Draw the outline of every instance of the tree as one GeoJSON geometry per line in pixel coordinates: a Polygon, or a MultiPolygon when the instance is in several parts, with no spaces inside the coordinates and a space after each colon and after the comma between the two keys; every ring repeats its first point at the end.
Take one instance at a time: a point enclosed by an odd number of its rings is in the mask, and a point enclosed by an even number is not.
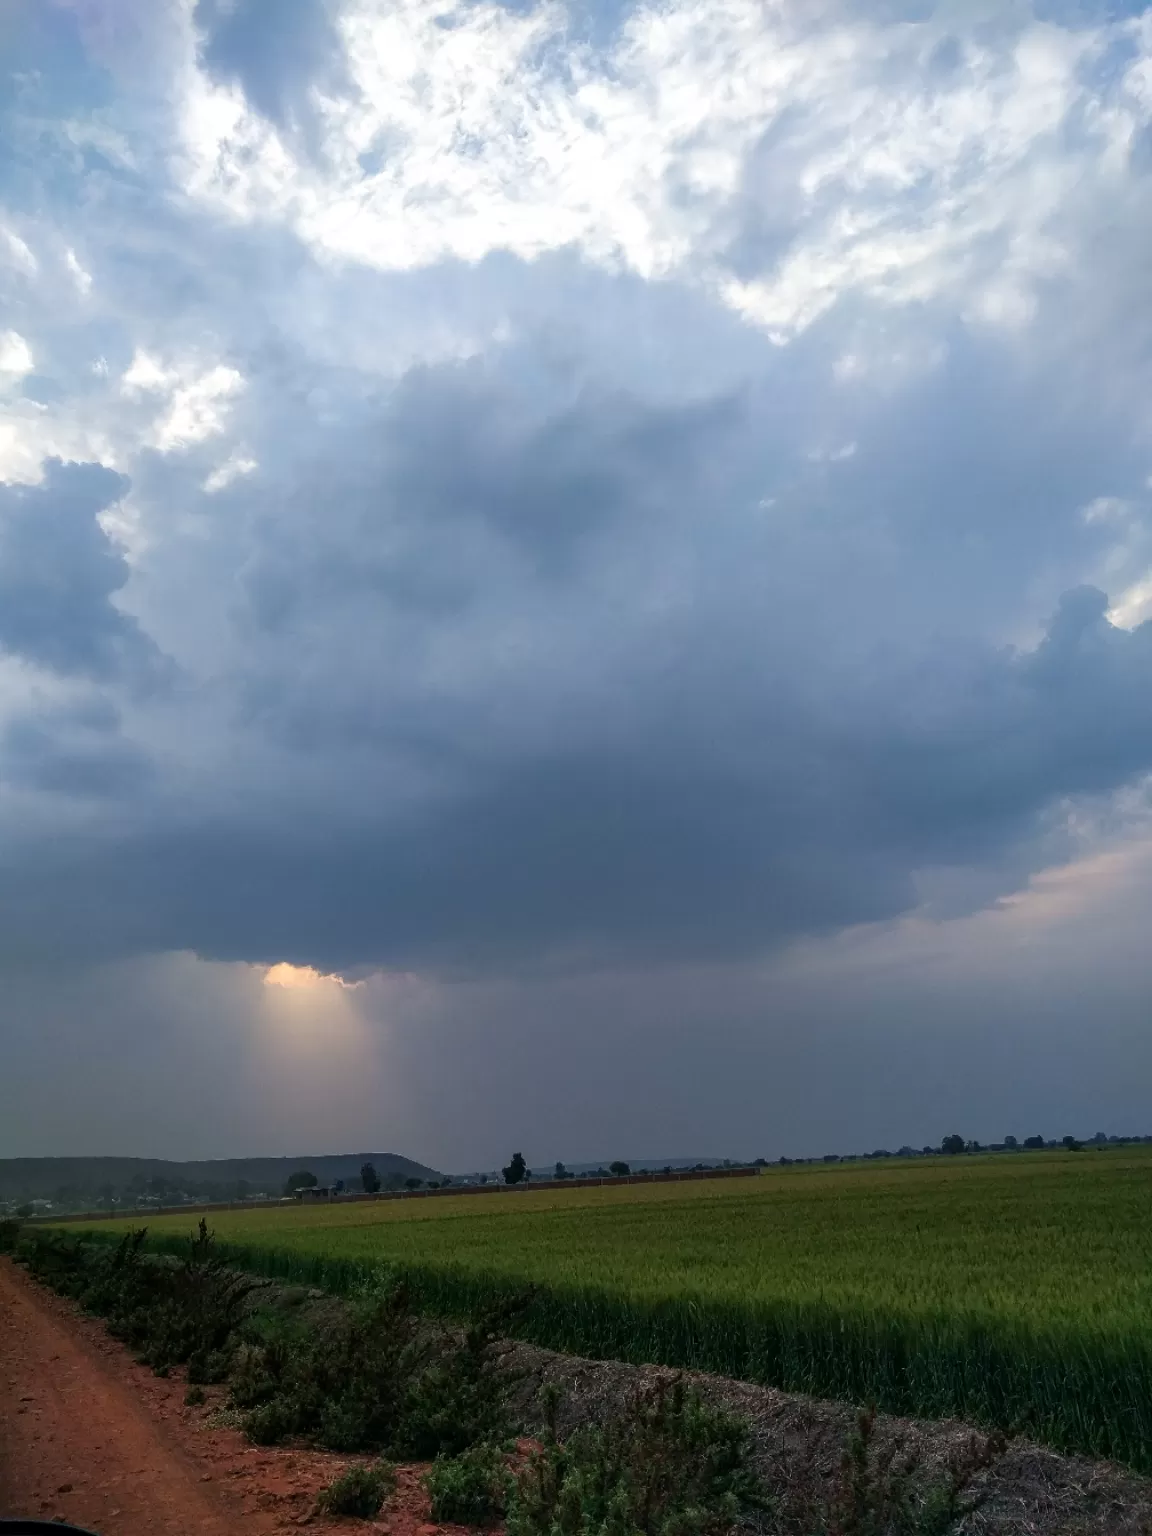
{"type": "Polygon", "coordinates": [[[1043,1136],[1035,1135],[1026,1137],[1023,1144],[1026,1149],[1043,1149],[1045,1144],[1043,1136]]]}
{"type": "Polygon", "coordinates": [[[510,1164],[502,1169],[504,1180],[507,1185],[515,1185],[524,1181],[527,1171],[527,1164],[521,1152],[515,1152],[512,1156],[510,1164]]]}
{"type": "Polygon", "coordinates": [[[965,1150],[965,1143],[963,1137],[956,1134],[945,1136],[941,1144],[941,1151],[946,1154],[953,1155],[962,1154],[965,1150]]]}
{"type": "Polygon", "coordinates": [[[414,1190],[420,1187],[422,1181],[418,1178],[413,1177],[409,1177],[404,1180],[404,1187],[409,1190],[414,1190]]]}
{"type": "Polygon", "coordinates": [[[630,1175],[630,1168],[627,1162],[617,1160],[610,1163],[609,1168],[609,1173],[619,1177],[630,1175]]]}
{"type": "Polygon", "coordinates": [[[1015,1150],[1018,1146],[1018,1142],[1015,1136],[1009,1135],[1004,1138],[1004,1145],[1006,1149],[1015,1150]]]}
{"type": "Polygon", "coordinates": [[[285,1185],[286,1194],[293,1195],[306,1188],[315,1188],[318,1183],[317,1177],[309,1170],[299,1170],[289,1175],[285,1185]]]}
{"type": "Polygon", "coordinates": [[[566,1179],[570,1176],[565,1166],[561,1161],[557,1161],[555,1165],[554,1174],[555,1179],[560,1180],[566,1179]]]}
{"type": "Polygon", "coordinates": [[[372,1162],[367,1162],[361,1166],[360,1177],[363,1190],[367,1193],[372,1194],[380,1190],[381,1182],[372,1162]]]}
{"type": "Polygon", "coordinates": [[[1073,1135],[1065,1135],[1062,1139],[1062,1145],[1069,1150],[1082,1150],[1081,1143],[1073,1135]]]}
{"type": "Polygon", "coordinates": [[[34,1213],[34,1208],[31,1203],[25,1202],[17,1207],[15,1213],[17,1217],[24,1218],[31,1217],[34,1213]]]}

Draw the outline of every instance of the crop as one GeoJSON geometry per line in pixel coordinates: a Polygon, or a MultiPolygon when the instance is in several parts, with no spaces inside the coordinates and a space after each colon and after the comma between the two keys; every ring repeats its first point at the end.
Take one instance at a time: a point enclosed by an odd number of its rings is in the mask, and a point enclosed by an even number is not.
{"type": "MultiPolygon", "coordinates": [[[[424,1311],[466,1317],[513,1297],[525,1299],[509,1330],[543,1344],[581,1353],[699,1368],[907,1414],[952,1415],[1152,1470],[1152,1155],[1139,1149],[877,1163],[837,1169],[775,1169],[756,1178],[689,1184],[524,1192],[418,1201],[221,1212],[214,1219],[224,1254],[254,1271],[350,1291],[382,1273],[402,1280],[424,1311]]],[[[150,1224],[164,1243],[184,1236],[189,1218],[169,1215],[150,1224]]]]}

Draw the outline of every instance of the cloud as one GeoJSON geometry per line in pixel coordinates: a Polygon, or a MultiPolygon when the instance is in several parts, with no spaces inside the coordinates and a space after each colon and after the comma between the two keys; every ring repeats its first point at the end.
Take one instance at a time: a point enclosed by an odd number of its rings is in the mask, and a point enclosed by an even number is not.
{"type": "MultiPolygon", "coordinates": [[[[1128,145],[1147,123],[1150,103],[1139,24],[1052,26],[1013,10],[992,27],[957,28],[943,11],[896,27],[853,5],[762,7],[736,0],[659,11],[637,5],[597,47],[579,39],[564,7],[417,3],[386,8],[363,0],[343,6],[315,49],[322,60],[341,59],[348,78],[312,102],[323,159],[295,153],[265,79],[249,79],[242,89],[193,79],[184,103],[185,179],[190,192],[238,218],[283,220],[318,252],[404,272],[450,257],[476,262],[496,248],[530,259],[568,246],[609,269],[699,282],[783,341],[844,300],[865,296],[886,305],[920,304],[948,294],[979,322],[1012,330],[1033,318],[1039,288],[1075,265],[1093,178],[1115,185],[1128,145]]],[[[322,23],[311,0],[284,27],[286,49],[322,23]]],[[[265,68],[298,83],[301,66],[264,47],[265,68]]],[[[256,22],[252,0],[228,14],[236,35],[256,22]]]]}
{"type": "Polygon", "coordinates": [[[218,81],[238,84],[250,106],[283,130],[307,130],[315,125],[315,90],[345,83],[344,64],[339,35],[325,0],[197,0],[193,19],[199,38],[199,57],[206,71],[218,81]]]}
{"type": "Polygon", "coordinates": [[[105,6],[67,5],[20,31],[17,79],[0,130],[0,631],[0,913],[5,967],[69,970],[175,950],[236,971],[238,1018],[265,1007],[264,966],[362,981],[373,969],[416,974],[404,1007],[497,1019],[501,1002],[660,1011],[686,968],[726,976],[723,1004],[753,1032],[760,972],[815,944],[825,961],[860,931],[894,933],[904,975],[941,926],[997,911],[1043,871],[1077,867],[1144,814],[1131,798],[1152,766],[1148,573],[1152,566],[1148,153],[1152,36],[1147,17],[1030,9],[698,4],[580,8],[159,1],[131,25],[105,6]]]}
{"type": "Polygon", "coordinates": [[[0,334],[0,375],[6,375],[18,379],[30,372],[34,366],[32,354],[25,339],[16,332],[10,330],[0,334]]]}
{"type": "Polygon", "coordinates": [[[63,676],[142,679],[157,672],[159,660],[156,648],[135,622],[116,607],[112,599],[128,580],[129,568],[99,523],[99,514],[112,507],[127,491],[126,479],[98,465],[71,465],[50,461],[41,486],[0,486],[0,649],[63,676]]]}
{"type": "Polygon", "coordinates": [[[147,788],[152,776],[152,766],[142,749],[120,736],[118,711],[105,701],[95,698],[70,706],[60,706],[10,717],[0,740],[0,778],[11,788],[80,800],[123,800],[147,788]]]}

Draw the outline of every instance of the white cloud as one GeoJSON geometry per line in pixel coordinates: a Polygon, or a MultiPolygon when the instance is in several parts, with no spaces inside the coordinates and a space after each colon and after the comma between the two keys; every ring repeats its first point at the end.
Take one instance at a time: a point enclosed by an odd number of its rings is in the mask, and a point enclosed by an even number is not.
{"type": "Polygon", "coordinates": [[[73,279],[80,294],[85,296],[90,292],[93,280],[91,274],[83,267],[73,249],[69,248],[66,253],[65,259],[68,270],[73,279]]]}
{"type": "Polygon", "coordinates": [[[144,391],[163,389],[167,384],[172,376],[155,358],[143,351],[137,350],[129,367],[122,377],[122,387],[125,392],[144,391]]]}
{"type": "Polygon", "coordinates": [[[33,357],[30,347],[24,338],[14,330],[0,331],[0,375],[7,375],[11,378],[20,378],[31,372],[34,366],[33,357]]]}
{"type": "Polygon", "coordinates": [[[1035,309],[1034,286],[1071,259],[1060,216],[1091,176],[1117,172],[1115,145],[1152,106],[1135,63],[1105,102],[1081,78],[1109,34],[1032,25],[994,45],[965,44],[951,72],[933,69],[933,50],[944,36],[936,22],[896,28],[811,14],[809,7],[728,0],[634,12],[606,57],[570,43],[565,9],[548,4],[521,15],[494,4],[358,1],[340,19],[353,90],[320,100],[325,168],[296,154],[237,92],[189,69],[183,99],[184,179],[187,190],[240,218],[285,220],[319,252],[396,272],[505,249],[527,259],[570,245],[601,266],[702,282],[748,320],[785,341],[850,292],[895,304],[916,303],[953,289],[967,294],[973,319],[1011,329],[1027,325],[1035,309]],[[750,208],[788,221],[789,241],[753,274],[732,272],[726,248],[750,208]],[[760,140],[772,128],[777,171],[770,191],[759,189],[760,140]],[[1088,108],[1089,130],[1071,130],[1080,108],[1088,108]]]}
{"type": "Polygon", "coordinates": [[[25,241],[12,230],[0,226],[0,252],[6,252],[8,264],[26,276],[35,276],[38,271],[38,263],[32,251],[25,241]]]}
{"type": "Polygon", "coordinates": [[[222,431],[224,427],[227,413],[227,401],[244,387],[244,379],[237,370],[223,366],[216,366],[200,376],[174,390],[168,415],[158,423],[155,441],[160,450],[166,452],[201,441],[222,431]]]}
{"type": "Polygon", "coordinates": [[[1108,620],[1119,628],[1132,629],[1152,617],[1152,570],[1121,592],[1108,612],[1108,620]]]}
{"type": "Polygon", "coordinates": [[[1129,518],[1133,510],[1132,502],[1120,497],[1104,495],[1095,498],[1081,509],[1081,517],[1086,524],[1110,523],[1123,522],[1129,518]]]}
{"type": "Polygon", "coordinates": [[[211,495],[226,488],[237,480],[255,472],[259,466],[256,460],[236,452],[215,469],[203,482],[203,490],[211,495]]]}
{"type": "Polygon", "coordinates": [[[227,402],[244,388],[244,378],[236,369],[220,364],[205,369],[193,360],[166,367],[155,357],[139,349],[121,380],[121,392],[131,397],[146,393],[167,393],[168,408],[154,423],[146,440],[162,452],[169,452],[204,440],[223,430],[227,414],[227,402]]]}

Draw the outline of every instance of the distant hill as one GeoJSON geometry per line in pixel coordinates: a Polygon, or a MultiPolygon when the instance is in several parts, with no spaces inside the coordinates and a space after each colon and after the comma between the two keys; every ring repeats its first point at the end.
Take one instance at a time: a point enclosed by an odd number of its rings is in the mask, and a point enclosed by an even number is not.
{"type": "Polygon", "coordinates": [[[114,1192],[142,1187],[147,1180],[162,1179],[172,1188],[231,1199],[242,1181],[251,1193],[279,1194],[289,1174],[305,1168],[315,1174],[320,1184],[358,1179],[362,1164],[371,1162],[382,1180],[416,1178],[421,1180],[440,1179],[444,1176],[424,1165],[394,1153],[365,1152],[359,1153],[182,1161],[123,1157],[60,1157],[0,1159],[0,1200],[94,1198],[103,1187],[112,1186],[114,1192]]]}

